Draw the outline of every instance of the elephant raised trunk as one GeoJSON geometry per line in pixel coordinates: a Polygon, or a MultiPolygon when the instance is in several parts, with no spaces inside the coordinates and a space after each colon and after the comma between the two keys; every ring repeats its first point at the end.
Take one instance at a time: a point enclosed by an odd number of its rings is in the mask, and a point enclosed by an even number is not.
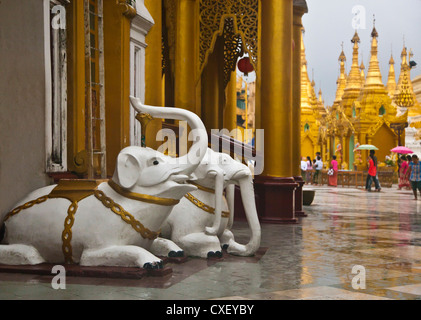
{"type": "Polygon", "coordinates": [[[194,142],[190,148],[189,152],[185,155],[176,159],[177,166],[182,174],[189,175],[196,169],[206,152],[208,144],[208,137],[207,132],[200,118],[195,114],[184,109],[164,107],[148,106],[143,104],[139,98],[130,97],[131,104],[137,112],[150,115],[155,118],[170,119],[185,121],[187,122],[191,129],[191,134],[194,142]]]}

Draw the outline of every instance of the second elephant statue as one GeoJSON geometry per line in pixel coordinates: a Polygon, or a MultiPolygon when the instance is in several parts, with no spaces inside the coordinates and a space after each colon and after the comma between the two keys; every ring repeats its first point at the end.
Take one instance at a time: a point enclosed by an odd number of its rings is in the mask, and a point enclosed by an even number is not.
{"type": "Polygon", "coordinates": [[[164,224],[162,230],[162,236],[172,240],[183,249],[188,256],[195,256],[205,258],[222,256],[222,247],[226,247],[228,253],[241,256],[252,256],[260,246],[261,236],[261,229],[256,209],[252,173],[247,166],[235,160],[227,154],[216,152],[208,148],[205,156],[192,175],[190,183],[194,183],[199,188],[185,195],[174,209],[164,224]],[[240,186],[242,200],[250,230],[250,241],[244,245],[237,243],[231,230],[234,217],[234,202],[235,184],[240,186]],[[226,197],[223,196],[226,189],[226,197]]]}

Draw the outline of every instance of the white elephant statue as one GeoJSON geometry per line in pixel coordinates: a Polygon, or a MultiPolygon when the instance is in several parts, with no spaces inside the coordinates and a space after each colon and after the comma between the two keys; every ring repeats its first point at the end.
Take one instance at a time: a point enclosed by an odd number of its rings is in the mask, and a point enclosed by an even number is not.
{"type": "Polygon", "coordinates": [[[200,118],[193,113],[183,109],[145,106],[136,98],[131,98],[131,103],[138,112],[150,114],[152,117],[173,119],[186,121],[195,133],[195,140],[188,153],[184,157],[172,158],[149,148],[131,146],[124,149],[119,153],[114,174],[110,181],[92,180],[67,180],[55,185],[44,187],[34,191],[17,204],[15,209],[6,215],[0,230],[2,245],[0,245],[0,264],[17,265],[31,265],[43,263],[78,263],[84,266],[117,266],[151,268],[162,268],[162,261],[158,256],[176,256],[183,255],[182,249],[169,240],[158,237],[161,227],[173,208],[186,193],[194,191],[198,188],[185,182],[200,163],[206,152],[208,141],[206,130],[200,118]]]}
{"type": "Polygon", "coordinates": [[[256,208],[252,174],[247,166],[235,160],[227,154],[216,152],[208,148],[207,153],[193,174],[193,181],[189,181],[199,187],[198,189],[189,193],[175,206],[162,229],[162,236],[173,241],[184,250],[185,254],[204,258],[221,257],[223,247],[227,248],[228,253],[241,256],[252,256],[260,246],[261,230],[256,208]],[[235,242],[233,234],[230,230],[233,224],[234,212],[234,203],[235,183],[240,186],[242,200],[251,233],[249,242],[245,245],[235,242]],[[226,198],[222,194],[226,188],[226,198]]]}

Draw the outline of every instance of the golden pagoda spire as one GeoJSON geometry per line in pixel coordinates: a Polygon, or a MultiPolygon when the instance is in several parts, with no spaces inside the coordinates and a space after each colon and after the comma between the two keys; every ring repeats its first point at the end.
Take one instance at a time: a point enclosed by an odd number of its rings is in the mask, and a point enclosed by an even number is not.
{"type": "Polygon", "coordinates": [[[351,41],[353,44],[353,55],[351,69],[347,78],[346,86],[345,91],[352,89],[360,90],[361,86],[361,76],[359,68],[359,47],[360,39],[358,34],[356,30],[355,33],[351,41]]]}
{"type": "Polygon", "coordinates": [[[318,116],[322,116],[326,115],[327,112],[326,109],[322,95],[322,90],[320,86],[318,94],[318,99],[317,106],[318,104],[317,111],[318,116]]]}
{"type": "Polygon", "coordinates": [[[312,70],[312,80],[309,87],[310,99],[310,105],[312,108],[313,109],[317,108],[317,97],[315,91],[314,71],[314,69],[312,69],[312,70]]]}
{"type": "Polygon", "coordinates": [[[370,60],[366,79],[364,88],[377,89],[384,89],[384,84],[383,84],[377,55],[378,53],[378,40],[377,42],[378,35],[377,31],[375,27],[375,18],[373,21],[373,29],[371,34],[372,38],[371,47],[371,56],[370,60]]]}
{"type": "Polygon", "coordinates": [[[363,86],[365,82],[365,74],[364,69],[365,71],[365,66],[363,62],[363,58],[361,61],[360,67],[358,68],[360,68],[361,82],[361,86],[363,86]]]}
{"type": "Polygon", "coordinates": [[[395,63],[393,57],[392,53],[389,62],[390,67],[389,68],[388,81],[386,87],[387,90],[389,94],[389,96],[393,98],[394,94],[395,96],[396,86],[397,88],[395,73],[394,65],[395,63]]]}
{"type": "Polygon", "coordinates": [[[342,44],[342,50],[338,60],[340,65],[340,74],[337,81],[337,88],[336,95],[334,103],[334,107],[335,106],[340,103],[341,100],[344,93],[344,91],[346,84],[346,78],[347,78],[345,70],[345,66],[346,58],[345,54],[343,50],[343,42],[342,44]]]}
{"type": "Polygon", "coordinates": [[[311,110],[309,93],[310,81],[308,76],[307,63],[305,52],[304,39],[304,27],[302,31],[303,32],[303,36],[301,38],[301,108],[302,112],[310,112],[311,110]]]}
{"type": "Polygon", "coordinates": [[[352,113],[353,103],[359,96],[361,91],[361,74],[359,66],[359,45],[360,39],[356,30],[351,42],[353,43],[353,52],[352,63],[350,71],[347,77],[346,84],[343,95],[341,101],[341,107],[346,116],[350,118],[352,117],[352,113]]]}
{"type": "Polygon", "coordinates": [[[322,96],[322,91],[320,87],[318,94],[319,96],[318,95],[318,100],[321,104],[322,103],[324,102],[322,96]]]}

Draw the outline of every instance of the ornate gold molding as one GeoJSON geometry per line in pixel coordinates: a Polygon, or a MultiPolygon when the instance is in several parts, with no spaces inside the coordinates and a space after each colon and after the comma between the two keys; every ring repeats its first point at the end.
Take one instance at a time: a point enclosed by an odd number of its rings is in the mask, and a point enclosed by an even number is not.
{"type": "Polygon", "coordinates": [[[116,0],[118,5],[120,6],[123,15],[130,19],[132,19],[136,16],[137,12],[135,6],[135,4],[136,0],[116,0]]]}

